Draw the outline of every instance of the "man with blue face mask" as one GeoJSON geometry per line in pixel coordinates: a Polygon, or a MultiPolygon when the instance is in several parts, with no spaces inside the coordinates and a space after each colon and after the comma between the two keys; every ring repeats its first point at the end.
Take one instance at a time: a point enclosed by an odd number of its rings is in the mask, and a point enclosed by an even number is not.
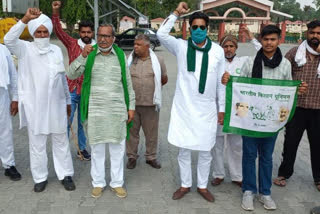
{"type": "Polygon", "coordinates": [[[214,201],[213,195],[208,191],[207,186],[212,157],[211,152],[216,140],[217,120],[222,123],[224,115],[224,104],[225,88],[221,83],[221,78],[225,70],[225,59],[223,49],[218,45],[212,42],[207,36],[207,32],[209,21],[208,16],[200,12],[193,13],[189,18],[191,36],[188,41],[182,40],[169,35],[171,29],[179,16],[188,12],[188,6],[185,2],[181,2],[176,9],[163,23],[157,33],[157,36],[163,46],[164,46],[173,54],[177,57],[178,65],[178,69],[177,84],[172,106],[168,137],[168,141],[173,145],[179,147],[178,161],[180,169],[181,186],[173,195],[173,200],[179,199],[189,192],[192,185],[191,154],[192,151],[198,151],[197,182],[197,191],[203,198],[210,202],[214,201]]]}
{"type": "Polygon", "coordinates": [[[52,23],[49,17],[45,15],[37,8],[29,8],[23,18],[15,25],[10,30],[4,37],[4,41],[9,50],[18,57],[18,87],[20,128],[27,126],[29,139],[30,165],[31,172],[35,183],[34,188],[35,193],[44,191],[47,184],[48,173],[46,143],[49,136],[52,140],[52,147],[54,166],[57,177],[68,191],[74,190],[75,186],[72,180],[74,172],[69,145],[67,130],[67,110],[69,114],[71,110],[71,101],[66,78],[62,52],[58,46],[50,44],[50,35],[52,31],[52,23]],[[19,37],[28,24],[28,30],[35,40],[32,42],[19,40],[19,37]]]}

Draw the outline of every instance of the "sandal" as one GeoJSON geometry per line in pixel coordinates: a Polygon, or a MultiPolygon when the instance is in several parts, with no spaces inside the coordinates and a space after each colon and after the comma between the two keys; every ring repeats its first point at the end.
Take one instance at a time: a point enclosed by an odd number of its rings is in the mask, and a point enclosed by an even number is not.
{"type": "Polygon", "coordinates": [[[316,182],[314,182],[315,185],[318,191],[320,191],[320,181],[316,182]]]}
{"type": "Polygon", "coordinates": [[[285,187],[286,185],[286,178],[282,176],[278,176],[280,177],[275,178],[273,181],[274,184],[281,187],[285,187]]]}

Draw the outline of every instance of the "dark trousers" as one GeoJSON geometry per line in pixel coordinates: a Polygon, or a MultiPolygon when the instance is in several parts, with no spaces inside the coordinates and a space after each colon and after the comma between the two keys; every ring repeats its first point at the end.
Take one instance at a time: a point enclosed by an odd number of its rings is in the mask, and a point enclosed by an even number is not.
{"type": "Polygon", "coordinates": [[[298,107],[291,121],[286,125],[284,145],[282,154],[283,158],[282,162],[279,168],[278,176],[282,176],[286,178],[286,179],[290,178],[294,171],[294,164],[296,157],[297,150],[301,139],[305,130],[306,130],[310,146],[310,151],[312,170],[313,177],[315,182],[320,182],[320,109],[306,109],[298,107]]]}
{"type": "Polygon", "coordinates": [[[256,161],[257,155],[259,160],[258,178],[259,184],[259,193],[263,195],[271,195],[272,175],[272,170],[273,164],[272,157],[276,140],[277,138],[277,133],[275,136],[262,138],[257,138],[242,136],[243,142],[243,150],[242,165],[243,179],[242,188],[243,192],[248,191],[252,191],[253,193],[257,193],[256,174],[256,161]]]}

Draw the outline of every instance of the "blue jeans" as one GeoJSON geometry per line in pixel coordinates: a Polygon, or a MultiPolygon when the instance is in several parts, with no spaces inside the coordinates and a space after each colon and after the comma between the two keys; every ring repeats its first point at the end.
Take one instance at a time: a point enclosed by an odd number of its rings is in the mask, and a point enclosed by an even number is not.
{"type": "Polygon", "coordinates": [[[78,142],[79,148],[81,151],[85,149],[86,147],[86,139],[85,135],[81,121],[80,110],[80,100],[81,96],[76,93],[76,88],[74,91],[70,93],[71,97],[71,109],[72,107],[71,115],[69,119],[68,130],[68,136],[69,134],[70,128],[70,124],[72,124],[72,123],[76,109],[78,108],[78,119],[77,117],[78,123],[78,133],[77,131],[78,137],[78,142]]]}
{"type": "Polygon", "coordinates": [[[273,136],[264,138],[242,137],[243,141],[243,152],[242,165],[243,179],[242,188],[243,192],[246,191],[251,191],[256,194],[257,193],[256,176],[256,162],[257,154],[259,157],[258,181],[259,183],[259,193],[263,195],[271,195],[272,176],[272,172],[273,164],[272,157],[276,140],[277,139],[277,135],[273,136]]]}

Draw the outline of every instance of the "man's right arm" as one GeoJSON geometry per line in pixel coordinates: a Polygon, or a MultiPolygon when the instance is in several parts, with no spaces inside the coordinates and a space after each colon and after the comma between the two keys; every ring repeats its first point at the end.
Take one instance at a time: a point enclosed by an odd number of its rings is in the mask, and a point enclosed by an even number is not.
{"type": "Polygon", "coordinates": [[[188,12],[189,11],[188,6],[185,2],[180,2],[176,10],[166,19],[164,21],[161,25],[157,32],[157,37],[160,41],[163,46],[167,48],[170,52],[176,56],[177,54],[177,49],[179,48],[179,44],[178,39],[177,39],[169,34],[176,21],[178,17],[179,16],[184,14],[188,12]]]}
{"type": "Polygon", "coordinates": [[[6,46],[10,51],[11,53],[15,55],[19,58],[21,58],[25,52],[26,48],[26,46],[25,41],[20,40],[19,38],[26,26],[26,24],[24,24],[21,20],[11,28],[4,37],[4,42],[6,46]]]}
{"type": "Polygon", "coordinates": [[[166,48],[167,48],[169,52],[176,56],[177,54],[178,45],[179,45],[178,39],[177,39],[169,34],[174,24],[178,17],[176,15],[172,14],[168,17],[167,17],[161,25],[157,32],[157,37],[162,45],[166,48]]]}
{"type": "Polygon", "coordinates": [[[66,71],[67,77],[72,80],[79,78],[84,72],[85,71],[85,67],[87,58],[83,57],[81,53],[80,56],[77,58],[70,64],[69,68],[70,69],[66,71]]]}
{"type": "Polygon", "coordinates": [[[62,28],[60,21],[60,16],[59,11],[61,6],[61,2],[59,1],[54,1],[52,4],[52,18],[53,28],[55,33],[58,38],[65,46],[67,48],[71,45],[73,40],[75,40],[75,39],[68,35],[62,28]]]}
{"type": "Polygon", "coordinates": [[[19,39],[19,38],[26,26],[29,22],[30,21],[37,18],[41,15],[41,11],[37,8],[28,8],[25,15],[24,16],[18,23],[13,26],[5,36],[4,38],[4,42],[6,46],[10,51],[12,53],[18,57],[19,58],[23,56],[25,54],[26,50],[26,42],[19,39]]]}
{"type": "Polygon", "coordinates": [[[294,48],[292,48],[292,49],[288,51],[285,55],[285,58],[288,59],[292,66],[292,62],[294,61],[294,58],[295,54],[293,54],[294,50],[294,48]]]}

